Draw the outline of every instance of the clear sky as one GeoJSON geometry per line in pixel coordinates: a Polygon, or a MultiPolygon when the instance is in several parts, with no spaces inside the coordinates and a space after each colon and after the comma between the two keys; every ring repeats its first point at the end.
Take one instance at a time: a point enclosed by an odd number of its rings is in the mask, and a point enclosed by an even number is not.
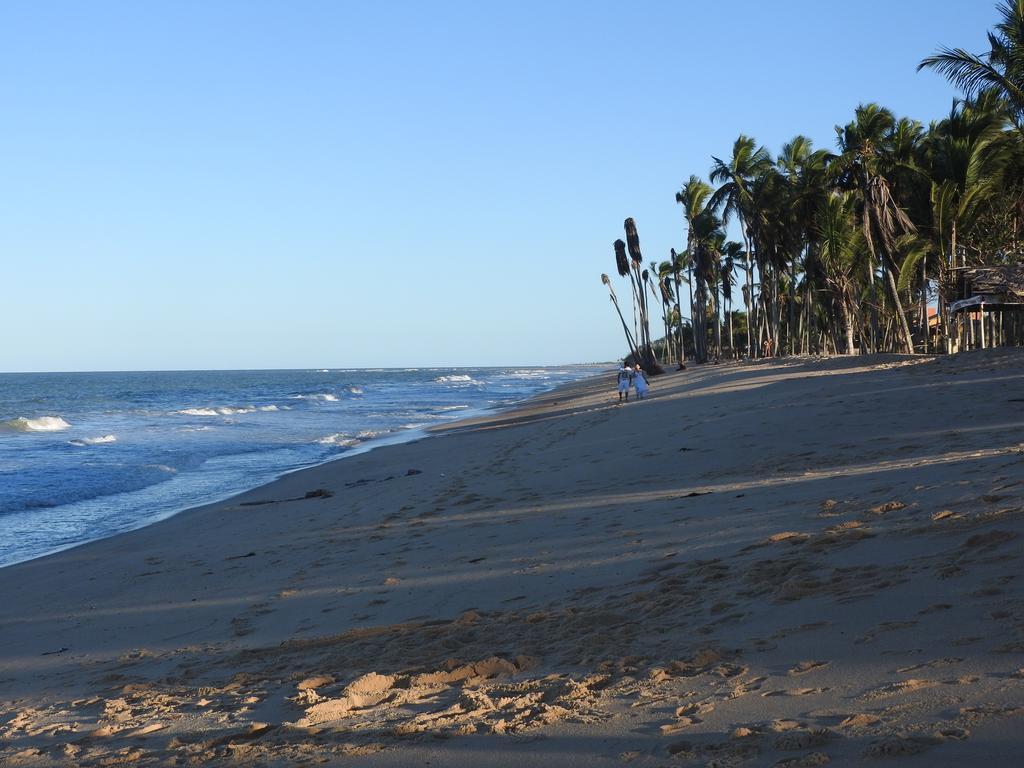
{"type": "Polygon", "coordinates": [[[546,364],[607,360],[622,355],[624,342],[599,274],[614,273],[613,245],[627,216],[635,217],[646,262],[684,246],[681,210],[673,196],[691,172],[706,176],[713,154],[726,157],[738,133],[751,134],[775,152],[797,132],[834,149],[834,124],[848,122],[857,103],[874,101],[926,123],[947,113],[955,92],[939,75],[914,69],[939,43],[985,51],[985,34],[997,18],[994,0],[862,0],[855,4],[804,0],[709,2],[286,2],[195,0],[148,2],[5,0],[0,6],[0,371],[546,364]]]}

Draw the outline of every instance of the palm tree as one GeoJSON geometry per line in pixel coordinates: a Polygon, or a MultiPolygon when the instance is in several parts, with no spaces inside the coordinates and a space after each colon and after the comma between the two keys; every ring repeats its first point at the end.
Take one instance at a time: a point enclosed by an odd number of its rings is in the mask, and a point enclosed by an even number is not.
{"type": "MultiPolygon", "coordinates": [[[[889,154],[889,141],[896,122],[890,111],[875,104],[861,104],[855,111],[855,120],[842,128],[836,127],[841,156],[835,161],[843,175],[840,183],[842,187],[853,189],[858,197],[861,223],[871,261],[868,265],[869,281],[873,288],[876,262],[881,266],[889,293],[902,346],[906,352],[913,352],[913,341],[898,291],[895,276],[900,272],[893,259],[897,251],[896,242],[901,235],[915,232],[916,228],[894,197],[887,174],[891,169],[889,154]]],[[[878,326],[876,310],[872,309],[872,349],[877,349],[878,326]]]]}
{"type": "Polygon", "coordinates": [[[994,31],[987,34],[990,50],[983,54],[974,54],[960,48],[940,47],[937,53],[922,60],[917,67],[918,71],[925,68],[936,70],[970,97],[986,89],[993,89],[1008,101],[1013,122],[1020,128],[1024,117],[1024,0],[1006,0],[997,5],[1001,18],[994,31]]]}
{"type": "MultiPolygon", "coordinates": [[[[695,247],[696,237],[694,229],[696,220],[703,214],[708,200],[712,193],[711,187],[695,175],[691,175],[680,191],[675,196],[675,201],[683,206],[685,219],[687,224],[687,247],[686,256],[690,270],[695,263],[697,253],[695,247]]],[[[698,337],[703,338],[702,332],[703,326],[703,306],[700,313],[694,311],[694,305],[691,280],[690,311],[694,342],[694,352],[698,362],[705,362],[703,350],[698,341],[698,337]]]]}
{"type": "MultiPolygon", "coordinates": [[[[670,250],[670,258],[672,266],[672,274],[674,282],[676,303],[675,310],[677,317],[677,355],[680,368],[684,368],[685,356],[681,309],[681,278],[682,271],[688,267],[689,261],[689,256],[688,252],[677,253],[674,248],[670,250]]],[[[690,281],[687,277],[686,281],[689,289],[690,281]]],[[[692,292],[691,294],[691,317],[692,315],[692,292]]]]}
{"type": "MultiPolygon", "coordinates": [[[[1002,189],[1005,173],[1012,159],[1013,146],[1007,139],[1005,129],[1008,121],[1004,103],[991,91],[981,93],[976,101],[955,101],[948,118],[932,125],[924,142],[925,163],[928,167],[931,249],[919,242],[903,261],[898,287],[909,286],[918,273],[921,279],[922,326],[925,348],[928,342],[926,309],[929,254],[935,253],[935,277],[940,284],[946,282],[950,269],[966,264],[957,264],[958,234],[974,226],[993,198],[1002,189]]],[[[943,337],[948,338],[949,332],[940,297],[943,337]]]]}
{"type": "Polygon", "coordinates": [[[803,263],[805,293],[803,303],[804,327],[809,327],[811,312],[811,299],[810,284],[807,278],[807,263],[814,240],[814,217],[827,195],[827,165],[834,157],[825,150],[814,150],[812,141],[805,136],[799,135],[783,146],[776,165],[785,177],[788,191],[787,200],[789,233],[785,239],[791,251],[788,255],[789,287],[787,334],[790,353],[796,352],[794,315],[797,303],[796,289],[797,281],[796,271],[798,263],[803,263]]]}
{"type": "MultiPolygon", "coordinates": [[[[724,234],[721,228],[721,221],[710,209],[705,209],[693,220],[692,239],[689,245],[693,260],[693,265],[695,292],[695,305],[692,318],[696,361],[700,363],[708,362],[707,348],[708,290],[716,285],[717,266],[724,234]]],[[[720,343],[720,333],[715,337],[720,343]]]]}
{"type": "Polygon", "coordinates": [[[619,307],[618,301],[610,280],[607,274],[602,273],[601,278],[603,283],[608,287],[610,295],[610,299],[613,304],[620,319],[630,352],[635,360],[639,358],[639,352],[636,347],[633,337],[619,307]]]}
{"type": "Polygon", "coordinates": [[[856,313],[855,289],[857,272],[860,268],[859,259],[865,248],[865,236],[862,228],[857,227],[855,220],[856,201],[852,192],[835,192],[826,199],[816,214],[814,222],[815,231],[820,247],[820,259],[825,268],[827,282],[835,297],[841,326],[846,343],[845,354],[850,355],[855,354],[853,319],[856,313]]]}
{"type": "Polygon", "coordinates": [[[631,217],[624,220],[627,247],[636,282],[639,301],[641,330],[641,356],[640,363],[648,374],[654,374],[662,372],[656,359],[650,334],[648,309],[645,288],[645,284],[649,276],[642,266],[642,256],[635,222],[631,217]]]}
{"type": "Polygon", "coordinates": [[[743,247],[741,243],[734,241],[729,241],[724,244],[722,262],[720,270],[720,277],[723,295],[727,301],[728,335],[730,356],[735,358],[735,350],[732,305],[732,290],[734,283],[734,274],[737,261],[744,256],[743,247]]]}
{"type": "Polygon", "coordinates": [[[772,161],[768,152],[764,147],[758,147],[754,139],[741,134],[734,143],[732,155],[728,162],[712,156],[713,164],[709,176],[710,182],[722,184],[713,194],[708,205],[717,211],[721,207],[723,225],[727,225],[732,214],[738,217],[747,260],[747,290],[745,297],[748,320],[748,356],[754,355],[750,330],[753,326],[750,318],[753,300],[753,282],[752,253],[748,230],[749,217],[752,213],[752,199],[751,190],[752,180],[772,161]]]}

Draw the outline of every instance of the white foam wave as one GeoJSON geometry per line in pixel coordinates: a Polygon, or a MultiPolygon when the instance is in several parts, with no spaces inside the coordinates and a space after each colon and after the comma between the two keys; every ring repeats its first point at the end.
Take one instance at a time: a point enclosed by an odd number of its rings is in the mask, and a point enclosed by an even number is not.
{"type": "Polygon", "coordinates": [[[434,411],[439,412],[446,412],[467,409],[471,406],[463,404],[459,405],[455,405],[441,406],[434,408],[434,411]]]}
{"type": "Polygon", "coordinates": [[[164,464],[145,464],[143,468],[148,468],[155,469],[171,474],[177,474],[177,469],[164,464]]]}
{"type": "Polygon", "coordinates": [[[112,434],[108,434],[100,437],[86,438],[70,440],[69,443],[79,447],[84,447],[92,445],[96,445],[113,443],[117,440],[116,436],[112,434]]]}
{"type": "Polygon", "coordinates": [[[261,406],[258,410],[265,412],[274,412],[279,410],[279,407],[276,405],[269,405],[265,406],[261,406]]]}
{"type": "Polygon", "coordinates": [[[301,394],[292,396],[292,399],[298,399],[315,401],[336,402],[338,401],[338,397],[334,394],[330,393],[317,393],[315,394],[301,394]]]}
{"type": "Polygon", "coordinates": [[[29,432],[50,432],[68,429],[71,425],[61,417],[57,416],[44,416],[31,419],[22,417],[3,422],[0,422],[0,430],[6,431],[29,432]]]}
{"type": "Polygon", "coordinates": [[[217,411],[212,408],[190,408],[177,411],[175,413],[182,415],[197,416],[214,416],[218,415],[217,411]]]}
{"type": "Polygon", "coordinates": [[[191,416],[226,416],[253,413],[258,410],[265,411],[271,411],[278,410],[277,406],[271,406],[257,408],[252,406],[240,407],[230,407],[226,406],[216,407],[204,407],[183,409],[175,412],[177,414],[191,416]]]}
{"type": "Polygon", "coordinates": [[[438,383],[460,386],[482,385],[482,382],[474,379],[468,375],[446,375],[435,378],[433,382],[438,383]]]}
{"type": "Polygon", "coordinates": [[[350,393],[359,395],[363,394],[363,389],[357,386],[351,386],[347,389],[350,393]]]}
{"type": "Polygon", "coordinates": [[[359,440],[346,433],[335,433],[318,439],[317,443],[324,445],[329,445],[345,447],[350,447],[357,444],[359,440]]]}

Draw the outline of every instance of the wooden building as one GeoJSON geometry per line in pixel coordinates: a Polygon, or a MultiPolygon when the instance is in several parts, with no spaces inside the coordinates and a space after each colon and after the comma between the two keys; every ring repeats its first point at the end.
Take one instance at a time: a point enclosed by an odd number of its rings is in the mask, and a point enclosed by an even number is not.
{"type": "Polygon", "coordinates": [[[1024,342],[1024,265],[964,267],[952,269],[949,281],[942,289],[951,324],[947,331],[950,337],[950,352],[999,346],[1018,345],[1024,342]]]}

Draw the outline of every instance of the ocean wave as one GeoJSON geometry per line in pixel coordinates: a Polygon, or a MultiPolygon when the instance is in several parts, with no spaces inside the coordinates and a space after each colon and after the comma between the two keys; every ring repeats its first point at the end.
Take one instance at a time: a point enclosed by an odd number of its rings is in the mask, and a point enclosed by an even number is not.
{"type": "Polygon", "coordinates": [[[291,396],[291,399],[297,399],[314,401],[337,402],[339,397],[332,393],[315,393],[313,394],[300,394],[291,396]]]}
{"type": "Polygon", "coordinates": [[[177,411],[175,413],[180,415],[199,416],[217,416],[218,414],[216,410],[212,408],[190,408],[177,411]]]}
{"type": "Polygon", "coordinates": [[[279,409],[276,405],[272,405],[259,408],[253,406],[235,407],[222,406],[218,407],[210,407],[188,408],[173,412],[178,415],[197,416],[226,416],[253,413],[257,411],[275,411],[279,409]]]}
{"type": "Polygon", "coordinates": [[[50,432],[68,429],[72,425],[59,416],[43,416],[32,419],[21,417],[0,423],[0,431],[33,432],[50,432]]]}
{"type": "Polygon", "coordinates": [[[323,445],[329,445],[343,447],[350,447],[358,444],[359,440],[346,433],[335,433],[318,439],[316,442],[323,445]]]}
{"type": "Polygon", "coordinates": [[[280,410],[278,406],[273,404],[271,405],[263,406],[259,407],[258,411],[267,412],[274,412],[280,410]]]}
{"type": "Polygon", "coordinates": [[[143,468],[151,469],[155,469],[170,474],[177,474],[178,470],[173,467],[163,464],[144,464],[143,468]]]}
{"type": "Polygon", "coordinates": [[[86,438],[70,440],[69,444],[81,447],[86,447],[92,445],[96,445],[113,443],[117,440],[116,436],[112,434],[91,438],[86,438]]]}
{"type": "Polygon", "coordinates": [[[364,393],[363,389],[357,386],[348,386],[348,391],[352,394],[360,395],[364,393]]]}
{"type": "Polygon", "coordinates": [[[461,386],[482,386],[483,382],[474,379],[468,375],[456,374],[458,375],[446,375],[438,377],[434,379],[434,383],[447,384],[461,386]]]}
{"type": "Polygon", "coordinates": [[[471,406],[463,404],[455,405],[439,406],[432,409],[436,412],[446,412],[467,409],[471,406]]]}

